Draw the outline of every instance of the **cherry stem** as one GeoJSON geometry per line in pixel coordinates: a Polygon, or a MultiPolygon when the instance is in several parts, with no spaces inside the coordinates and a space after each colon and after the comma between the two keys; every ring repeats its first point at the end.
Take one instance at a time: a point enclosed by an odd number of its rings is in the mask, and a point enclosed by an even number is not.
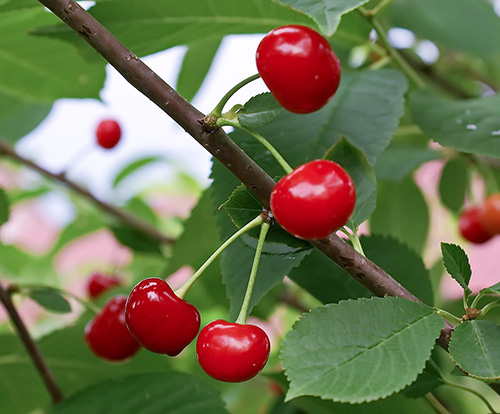
{"type": "Polygon", "coordinates": [[[347,235],[352,244],[353,248],[359,253],[364,256],[365,256],[359,237],[357,233],[357,227],[356,229],[351,220],[351,223],[355,229],[356,230],[352,230],[352,234],[345,226],[340,229],[345,235],[347,235]]]}
{"type": "Polygon", "coordinates": [[[482,297],[483,298],[485,295],[483,293],[479,293],[474,299],[470,306],[472,308],[477,308],[478,303],[482,297]]]}
{"type": "Polygon", "coordinates": [[[244,86],[253,81],[260,78],[260,74],[257,73],[245,79],[237,84],[226,93],[214,109],[209,113],[217,118],[219,118],[222,114],[223,108],[231,97],[240,89],[244,86]]]}
{"type": "Polygon", "coordinates": [[[257,246],[256,245],[256,249],[248,283],[244,298],[240,312],[235,322],[241,324],[245,324],[248,316],[248,311],[253,290],[256,278],[264,244],[270,225],[266,220],[262,224],[257,246]]]}
{"type": "Polygon", "coordinates": [[[263,216],[259,215],[236,232],[219,247],[205,262],[189,279],[185,284],[175,291],[175,293],[179,298],[183,298],[187,292],[190,288],[208,267],[212,263],[213,263],[220,254],[231,244],[242,235],[244,234],[253,228],[262,225],[264,222],[263,216]]]}
{"type": "Polygon", "coordinates": [[[479,392],[475,390],[468,387],[464,386],[444,380],[444,384],[461,390],[466,391],[474,395],[480,399],[487,406],[490,411],[490,414],[499,414],[492,406],[486,398],[479,392]]]}
{"type": "Polygon", "coordinates": [[[393,0],[383,0],[370,11],[372,15],[376,15],[377,14],[383,9],[389,5],[393,0]]]}
{"type": "Polygon", "coordinates": [[[245,127],[240,124],[238,120],[234,120],[225,118],[218,118],[217,122],[217,126],[231,126],[242,129],[251,135],[260,143],[265,147],[276,160],[287,174],[292,173],[293,169],[287,162],[279,152],[269,141],[256,131],[252,129],[245,127]]]}
{"type": "Polygon", "coordinates": [[[7,289],[4,288],[0,282],[0,301],[4,306],[22,341],[45,385],[52,399],[55,404],[60,403],[63,399],[62,393],[55,379],[38,346],[31,336],[26,326],[22,320],[15,306],[7,289]]]}
{"type": "Polygon", "coordinates": [[[430,392],[425,395],[425,397],[434,410],[439,414],[452,414],[439,400],[433,393],[430,392]]]}
{"type": "Polygon", "coordinates": [[[70,159],[64,171],[59,174],[64,175],[68,176],[69,171],[73,169],[93,151],[94,151],[95,147],[94,145],[88,144],[87,144],[76,152],[70,159]]]}
{"type": "Polygon", "coordinates": [[[484,181],[486,186],[486,191],[487,195],[493,194],[498,192],[499,190],[495,175],[492,170],[491,165],[487,162],[482,157],[478,156],[473,156],[474,161],[477,169],[484,181]]]}
{"type": "Polygon", "coordinates": [[[482,308],[481,311],[481,316],[483,316],[487,313],[492,309],[499,307],[500,307],[500,300],[499,300],[489,303],[482,308]]]}
{"type": "Polygon", "coordinates": [[[457,323],[461,323],[462,321],[462,320],[449,312],[442,309],[437,309],[437,314],[452,321],[457,323]]]}

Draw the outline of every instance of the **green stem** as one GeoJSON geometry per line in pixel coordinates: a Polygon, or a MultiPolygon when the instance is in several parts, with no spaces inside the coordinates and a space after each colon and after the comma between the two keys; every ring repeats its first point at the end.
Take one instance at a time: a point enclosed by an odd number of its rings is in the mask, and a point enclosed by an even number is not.
{"type": "Polygon", "coordinates": [[[245,295],[240,312],[235,322],[241,324],[245,324],[247,319],[249,306],[257,274],[258,268],[260,262],[262,251],[265,239],[270,226],[268,222],[264,221],[262,224],[258,242],[256,249],[254,258],[249,279],[245,295]]]}
{"type": "Polygon", "coordinates": [[[488,401],[482,394],[475,390],[461,385],[449,382],[445,380],[444,383],[445,384],[470,393],[474,395],[480,399],[488,408],[489,409],[491,414],[499,414],[491,405],[488,401]]]}
{"type": "Polygon", "coordinates": [[[364,256],[365,256],[360,240],[357,233],[357,229],[351,232],[348,231],[346,227],[344,227],[340,229],[343,233],[347,235],[352,244],[353,248],[359,253],[364,256]]]}
{"type": "Polygon", "coordinates": [[[485,296],[481,293],[480,293],[474,298],[473,302],[472,302],[470,307],[473,308],[477,308],[478,303],[482,297],[484,297],[485,296]]]}
{"type": "Polygon", "coordinates": [[[240,82],[228,91],[213,110],[212,110],[210,114],[218,118],[222,115],[223,108],[230,98],[240,89],[247,84],[259,78],[261,74],[255,74],[240,82]]]}
{"type": "Polygon", "coordinates": [[[373,12],[371,12],[361,7],[357,9],[370,23],[377,34],[380,41],[393,59],[407,76],[416,86],[420,88],[426,86],[422,80],[414,70],[404,59],[399,53],[392,45],[389,41],[385,30],[373,12]]]}
{"type": "Polygon", "coordinates": [[[451,414],[451,413],[439,400],[434,394],[430,393],[427,393],[425,397],[434,410],[439,414],[451,414]]]}
{"type": "Polygon", "coordinates": [[[450,313],[442,309],[437,309],[437,314],[448,319],[456,323],[461,323],[462,321],[461,319],[450,313]]]}
{"type": "Polygon", "coordinates": [[[379,4],[372,9],[371,10],[372,15],[374,15],[378,14],[381,10],[388,6],[392,1],[393,0],[382,0],[379,4]]]}
{"type": "Polygon", "coordinates": [[[217,126],[231,126],[242,129],[251,135],[267,149],[280,165],[287,175],[293,171],[292,168],[281,155],[278,150],[272,146],[272,144],[259,133],[249,128],[243,126],[236,120],[232,120],[224,118],[219,118],[217,121],[217,126]]]}
{"type": "Polygon", "coordinates": [[[259,215],[236,232],[219,247],[205,262],[190,278],[184,285],[175,291],[175,293],[178,297],[183,298],[189,289],[196,281],[202,274],[206,269],[226,248],[238,238],[245,233],[254,228],[264,223],[264,220],[261,215],[259,215]]]}
{"type": "Polygon", "coordinates": [[[463,306],[466,311],[469,307],[468,302],[468,295],[466,291],[464,289],[464,292],[462,298],[463,306]]]}
{"type": "Polygon", "coordinates": [[[473,156],[473,159],[476,165],[478,171],[485,183],[486,187],[486,191],[487,195],[490,195],[499,192],[498,184],[497,183],[496,178],[489,163],[485,161],[482,157],[478,156],[473,156]]]}
{"type": "Polygon", "coordinates": [[[481,310],[481,316],[483,316],[487,313],[492,309],[499,307],[500,307],[500,300],[498,300],[485,305],[481,310]]]}

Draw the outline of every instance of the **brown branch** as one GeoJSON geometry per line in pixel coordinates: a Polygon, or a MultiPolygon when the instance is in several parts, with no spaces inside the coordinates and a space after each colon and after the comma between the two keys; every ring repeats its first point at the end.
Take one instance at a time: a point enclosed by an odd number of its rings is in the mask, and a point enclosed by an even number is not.
{"type": "MultiPolygon", "coordinates": [[[[77,33],[111,64],[126,80],[146,96],[183,128],[252,191],[267,209],[269,207],[270,194],[275,184],[274,180],[249,157],[220,129],[212,133],[207,132],[198,121],[205,116],[183,98],[122,44],[106,29],[73,0],[38,0],[62,20],[77,33]]],[[[358,253],[333,233],[327,238],[312,243],[316,247],[358,281],[375,294],[381,296],[389,295],[402,297],[414,301],[419,300],[403,287],[382,269],[365,257],[358,253]]],[[[445,325],[438,343],[446,349],[454,326],[445,321],[445,325]]]]}
{"type": "Polygon", "coordinates": [[[21,156],[10,146],[6,143],[0,140],[0,154],[10,158],[40,173],[45,176],[61,183],[65,185],[73,191],[83,197],[89,200],[100,208],[121,221],[134,228],[162,243],[169,244],[174,240],[166,236],[161,233],[154,227],[148,223],[128,213],[98,199],[94,196],[85,188],[71,181],[63,174],[56,174],[47,170],[30,160],[21,156]]]}
{"type": "Polygon", "coordinates": [[[0,284],[0,301],[4,306],[22,341],[35,366],[39,373],[45,385],[51,396],[53,402],[56,404],[63,400],[63,396],[59,387],[55,381],[54,377],[42,355],[40,350],[28,331],[11,299],[9,292],[0,284]]]}

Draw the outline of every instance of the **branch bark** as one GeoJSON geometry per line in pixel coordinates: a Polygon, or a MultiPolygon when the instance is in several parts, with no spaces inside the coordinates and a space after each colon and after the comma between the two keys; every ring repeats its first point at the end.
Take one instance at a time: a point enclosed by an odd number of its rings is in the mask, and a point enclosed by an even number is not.
{"type": "Polygon", "coordinates": [[[0,140],[0,155],[6,156],[51,179],[59,182],[65,185],[76,193],[90,201],[104,211],[117,218],[121,221],[147,235],[162,243],[170,244],[174,241],[160,232],[148,223],[128,213],[98,199],[94,196],[85,188],[71,181],[63,174],[55,174],[45,169],[32,161],[21,156],[10,146],[6,143],[0,140]]]}
{"type": "Polygon", "coordinates": [[[28,331],[11,299],[9,292],[0,284],[0,301],[4,306],[22,341],[52,398],[52,401],[56,404],[63,400],[63,395],[58,385],[55,380],[53,375],[44,359],[40,350],[28,331]]]}
{"type": "MultiPolygon", "coordinates": [[[[148,67],[87,12],[72,0],[37,0],[49,9],[78,34],[111,64],[127,81],[151,100],[195,139],[252,191],[265,207],[269,209],[269,196],[275,184],[274,180],[238,147],[222,129],[209,134],[198,121],[205,116],[183,98],[148,67]]],[[[402,297],[414,301],[419,300],[378,266],[365,257],[359,254],[335,234],[331,234],[328,238],[311,243],[359,282],[375,294],[381,296],[389,295],[402,297]]],[[[445,325],[438,343],[446,349],[453,329],[452,325],[445,320],[445,325]]]]}

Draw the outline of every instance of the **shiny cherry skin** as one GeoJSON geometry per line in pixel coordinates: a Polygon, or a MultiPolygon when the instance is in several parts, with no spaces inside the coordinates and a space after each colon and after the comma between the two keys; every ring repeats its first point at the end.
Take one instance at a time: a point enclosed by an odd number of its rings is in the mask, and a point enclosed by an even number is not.
{"type": "Polygon", "coordinates": [[[270,349],[270,342],[268,336],[262,329],[255,325],[232,323],[222,320],[215,320],[204,327],[199,334],[196,345],[197,357],[201,367],[212,378],[226,382],[241,382],[251,379],[263,369],[269,357],[270,349]]]}
{"type": "Polygon", "coordinates": [[[300,166],[284,177],[277,183],[271,194],[270,203],[272,214],[279,224],[286,230],[297,237],[310,240],[323,238],[346,224],[354,209],[356,201],[356,194],[354,184],[348,173],[337,163],[327,160],[315,160],[300,166]]]}
{"type": "Polygon", "coordinates": [[[128,328],[132,334],[142,346],[152,352],[176,356],[196,337],[200,327],[200,315],[196,307],[175,295],[171,288],[163,279],[153,277],[142,280],[134,287],[128,297],[125,312],[125,317],[128,328]]]}
{"type": "Polygon", "coordinates": [[[500,193],[495,193],[486,198],[479,211],[479,221],[482,226],[489,234],[494,235],[500,234],[500,193]]]}
{"type": "Polygon", "coordinates": [[[96,137],[98,145],[105,149],[109,149],[113,148],[117,145],[120,140],[122,133],[121,128],[118,122],[114,120],[110,119],[105,119],[100,122],[97,127],[96,132],[96,137]]]}
{"type": "Polygon", "coordinates": [[[309,113],[319,110],[333,97],[339,85],[341,76],[341,66],[339,60],[328,42],[320,33],[308,27],[299,25],[289,25],[276,28],[269,32],[261,41],[256,51],[256,61],[258,72],[272,94],[281,105],[290,112],[299,113],[309,113]]]}
{"type": "Polygon", "coordinates": [[[109,361],[119,361],[127,359],[131,357],[140,349],[140,345],[130,333],[125,323],[125,306],[127,298],[125,295],[118,295],[108,300],[100,311],[85,327],[84,339],[89,348],[96,356],[109,361]]]}
{"type": "Polygon", "coordinates": [[[461,212],[458,223],[459,225],[459,231],[462,237],[470,242],[477,244],[481,244],[486,242],[492,238],[492,236],[482,225],[479,219],[479,213],[481,209],[480,207],[469,207],[461,212]]]}
{"type": "Polygon", "coordinates": [[[122,283],[121,279],[113,275],[109,275],[97,272],[93,272],[90,276],[87,283],[87,293],[90,298],[95,299],[105,292],[114,287],[120,286],[122,283]]]}

